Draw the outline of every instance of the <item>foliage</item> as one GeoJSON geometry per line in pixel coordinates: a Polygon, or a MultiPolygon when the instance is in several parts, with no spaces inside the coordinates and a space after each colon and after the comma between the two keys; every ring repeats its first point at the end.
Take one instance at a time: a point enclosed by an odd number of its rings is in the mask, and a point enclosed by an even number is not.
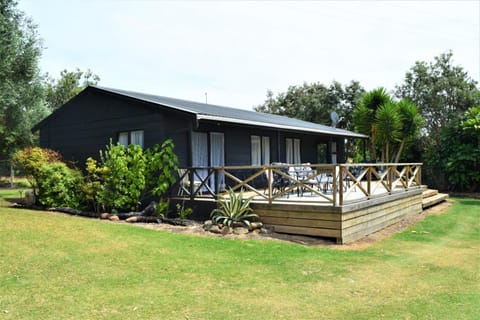
{"type": "Polygon", "coordinates": [[[77,170],[68,168],[66,164],[62,162],[55,162],[42,165],[39,172],[38,181],[38,195],[37,199],[40,204],[47,207],[64,207],[79,208],[81,201],[81,190],[82,174],[77,170]]]}
{"type": "Polygon", "coordinates": [[[225,200],[226,199],[221,199],[216,202],[219,208],[212,210],[211,214],[212,220],[215,224],[222,224],[231,227],[235,223],[241,223],[245,225],[250,229],[251,227],[250,220],[259,218],[257,214],[253,213],[250,207],[250,203],[253,197],[248,198],[244,200],[243,193],[243,188],[238,195],[231,189],[229,189],[228,194],[229,198],[225,200]]]}
{"type": "Polygon", "coordinates": [[[178,217],[183,220],[188,218],[188,216],[190,216],[193,210],[191,209],[193,208],[185,208],[185,205],[183,201],[182,204],[178,203],[176,205],[176,209],[178,217]]]}
{"type": "Polygon", "coordinates": [[[169,204],[161,198],[176,181],[175,173],[178,166],[178,159],[174,152],[174,145],[171,139],[167,139],[161,146],[157,145],[144,151],[139,145],[130,145],[126,148],[121,144],[114,145],[110,142],[105,151],[100,152],[101,164],[97,164],[93,159],[87,160],[86,166],[88,174],[84,189],[88,200],[95,210],[103,209],[108,211],[129,210],[137,210],[142,200],[148,199],[153,196],[157,196],[162,199],[158,205],[158,212],[165,212],[169,204]]]}
{"type": "Polygon", "coordinates": [[[147,149],[145,152],[146,159],[148,164],[146,168],[146,172],[145,174],[147,190],[151,190],[152,195],[160,196],[164,194],[176,180],[176,173],[178,166],[178,158],[174,152],[174,142],[170,139],[168,139],[163,142],[161,146],[156,145],[152,148],[147,149]]]}
{"type": "Polygon", "coordinates": [[[104,209],[109,211],[124,210],[137,210],[142,192],[145,188],[145,175],[146,159],[140,146],[131,144],[127,148],[119,144],[115,145],[110,142],[105,151],[100,151],[101,162],[104,169],[103,180],[103,184],[99,192],[98,197],[104,209]]]}
{"type": "Polygon", "coordinates": [[[18,9],[16,1],[0,0],[0,7],[0,159],[7,159],[16,151],[35,144],[35,136],[30,132],[30,128],[47,114],[47,110],[43,104],[44,95],[42,79],[38,66],[42,48],[41,41],[38,35],[36,25],[18,9]]]}
{"type": "Polygon", "coordinates": [[[38,190],[42,168],[44,166],[50,163],[59,162],[61,161],[61,155],[55,151],[48,149],[43,149],[39,147],[35,147],[31,148],[30,147],[23,150],[18,151],[13,155],[12,159],[14,166],[19,167],[24,170],[27,175],[29,182],[33,189],[35,195],[38,195],[38,190]]]}
{"type": "Polygon", "coordinates": [[[99,167],[96,160],[90,157],[86,161],[85,168],[86,172],[86,176],[84,178],[84,182],[82,185],[82,190],[87,206],[95,212],[100,213],[102,206],[102,202],[100,196],[100,192],[102,188],[103,177],[107,171],[107,167],[99,167]]]}
{"type": "Polygon", "coordinates": [[[371,160],[377,160],[377,150],[380,150],[382,154],[381,160],[384,162],[399,161],[405,146],[414,140],[418,135],[423,122],[418,112],[418,108],[412,103],[406,100],[402,100],[397,102],[390,97],[383,88],[378,88],[366,93],[359,104],[354,111],[353,116],[356,130],[361,133],[369,135],[370,139],[369,144],[371,160]]]}
{"type": "Polygon", "coordinates": [[[349,84],[344,86],[338,82],[334,81],[330,86],[326,86],[320,83],[305,83],[301,86],[290,86],[286,92],[280,93],[275,96],[271,90],[267,91],[267,100],[261,105],[255,108],[256,111],[277,114],[312,122],[329,125],[331,124],[330,115],[331,111],[336,111],[339,116],[342,120],[339,124],[341,128],[352,129],[352,112],[354,108],[358,103],[364,91],[358,82],[353,81],[349,84]]]}
{"type": "Polygon", "coordinates": [[[59,80],[48,77],[46,81],[46,104],[49,110],[54,111],[83,90],[85,88],[90,85],[96,85],[100,80],[99,76],[95,74],[90,70],[84,72],[77,68],[75,71],[70,71],[66,70],[61,71],[59,80]]]}
{"type": "Polygon", "coordinates": [[[445,173],[449,183],[448,189],[455,191],[463,191],[476,192],[480,191],[480,142],[476,133],[472,130],[464,130],[462,124],[469,123],[469,120],[474,119],[475,113],[475,108],[472,108],[465,113],[465,119],[458,118],[441,131],[440,138],[440,143],[429,146],[425,155],[426,160],[428,164],[435,167],[437,171],[445,173]]]}
{"type": "Polygon", "coordinates": [[[429,144],[433,143],[437,143],[441,129],[447,126],[450,121],[461,115],[467,110],[472,107],[480,104],[480,92],[477,82],[468,76],[462,67],[453,65],[453,52],[448,52],[435,57],[433,62],[428,63],[423,61],[417,61],[413,67],[406,73],[404,83],[396,87],[396,96],[400,98],[406,98],[418,106],[420,113],[425,120],[425,139],[427,139],[429,144]]]}

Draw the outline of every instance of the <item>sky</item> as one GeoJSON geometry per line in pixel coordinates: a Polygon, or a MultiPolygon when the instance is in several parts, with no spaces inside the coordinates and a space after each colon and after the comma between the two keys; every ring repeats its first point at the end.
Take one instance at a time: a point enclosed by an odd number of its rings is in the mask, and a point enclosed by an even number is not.
{"type": "Polygon", "coordinates": [[[89,69],[101,77],[100,86],[134,91],[246,109],[250,109],[264,103],[268,89],[277,94],[286,91],[289,86],[318,82],[328,85],[334,80],[346,84],[353,80],[359,81],[365,89],[370,90],[381,86],[391,91],[404,80],[406,72],[418,61],[432,62],[435,56],[452,51],[454,64],[462,66],[475,81],[480,82],[480,0],[466,1],[207,1],[62,0],[18,0],[20,9],[36,23],[44,48],[40,64],[42,70],[57,78],[62,70],[89,69]]]}

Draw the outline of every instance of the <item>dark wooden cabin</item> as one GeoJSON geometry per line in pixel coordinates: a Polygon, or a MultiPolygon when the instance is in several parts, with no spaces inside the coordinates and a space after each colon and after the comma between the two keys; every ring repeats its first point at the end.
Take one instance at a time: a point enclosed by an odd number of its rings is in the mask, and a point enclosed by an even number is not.
{"type": "Polygon", "coordinates": [[[104,149],[110,140],[124,144],[133,143],[139,144],[143,147],[149,147],[162,142],[167,138],[172,138],[175,145],[175,151],[179,158],[180,167],[255,165],[268,164],[276,162],[289,163],[342,163],[346,161],[345,138],[366,138],[366,136],[349,131],[281,116],[147,94],[94,86],[89,86],[76,96],[34,127],[31,131],[40,131],[40,146],[60,151],[65,160],[73,161],[82,167],[87,157],[98,158],[99,150],[104,149]]]}

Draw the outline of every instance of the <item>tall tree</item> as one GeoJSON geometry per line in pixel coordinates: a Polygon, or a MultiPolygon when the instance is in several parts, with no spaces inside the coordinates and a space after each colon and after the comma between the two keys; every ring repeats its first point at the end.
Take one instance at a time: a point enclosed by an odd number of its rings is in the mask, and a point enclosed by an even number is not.
{"type": "Polygon", "coordinates": [[[354,81],[345,86],[334,80],[328,87],[320,83],[305,83],[301,86],[290,86],[286,92],[279,93],[275,97],[272,91],[267,91],[267,100],[262,104],[255,108],[256,111],[277,114],[321,124],[330,125],[330,113],[335,110],[342,119],[338,126],[351,130],[352,111],[360,99],[364,91],[358,82],[354,81]]]}
{"type": "Polygon", "coordinates": [[[356,130],[359,132],[370,136],[369,146],[370,152],[370,159],[376,161],[377,159],[377,150],[381,151],[381,160],[385,162],[399,162],[402,153],[406,145],[417,137],[423,124],[423,120],[419,114],[417,106],[409,101],[404,99],[398,102],[393,100],[386,92],[384,88],[377,88],[365,94],[360,103],[355,109],[353,113],[353,118],[356,130]]]}
{"type": "Polygon", "coordinates": [[[17,8],[17,2],[10,0],[0,0],[0,159],[8,158],[17,150],[34,144],[34,137],[30,131],[31,126],[45,116],[47,111],[43,103],[44,98],[42,80],[38,66],[38,61],[41,55],[42,48],[41,41],[37,32],[37,28],[29,18],[17,8]]]}
{"type": "Polygon", "coordinates": [[[462,67],[453,65],[453,52],[448,52],[435,57],[433,62],[428,63],[423,61],[417,61],[413,67],[406,74],[403,84],[396,87],[396,96],[399,98],[406,98],[418,106],[421,114],[425,120],[425,133],[428,138],[429,143],[436,143],[439,139],[440,130],[444,127],[452,120],[463,114],[466,110],[476,105],[480,104],[480,92],[477,82],[470,78],[467,73],[462,67]]]}
{"type": "Polygon", "coordinates": [[[86,87],[90,85],[96,85],[100,80],[99,76],[95,74],[90,70],[84,72],[77,68],[75,71],[70,71],[66,70],[61,71],[59,80],[49,77],[46,83],[46,106],[52,111],[57,109],[80,92],[86,87]]]}

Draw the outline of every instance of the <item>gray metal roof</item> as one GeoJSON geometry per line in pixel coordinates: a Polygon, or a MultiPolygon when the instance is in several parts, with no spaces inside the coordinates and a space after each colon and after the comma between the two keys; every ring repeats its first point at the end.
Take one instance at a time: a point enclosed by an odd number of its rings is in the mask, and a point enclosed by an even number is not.
{"type": "Polygon", "coordinates": [[[350,131],[323,125],[283,116],[240,109],[210,104],[196,102],[154,95],[123,90],[96,86],[94,88],[136,99],[196,115],[197,120],[210,120],[233,123],[245,124],[266,127],[326,134],[330,135],[361,138],[368,138],[368,136],[350,131]]]}

